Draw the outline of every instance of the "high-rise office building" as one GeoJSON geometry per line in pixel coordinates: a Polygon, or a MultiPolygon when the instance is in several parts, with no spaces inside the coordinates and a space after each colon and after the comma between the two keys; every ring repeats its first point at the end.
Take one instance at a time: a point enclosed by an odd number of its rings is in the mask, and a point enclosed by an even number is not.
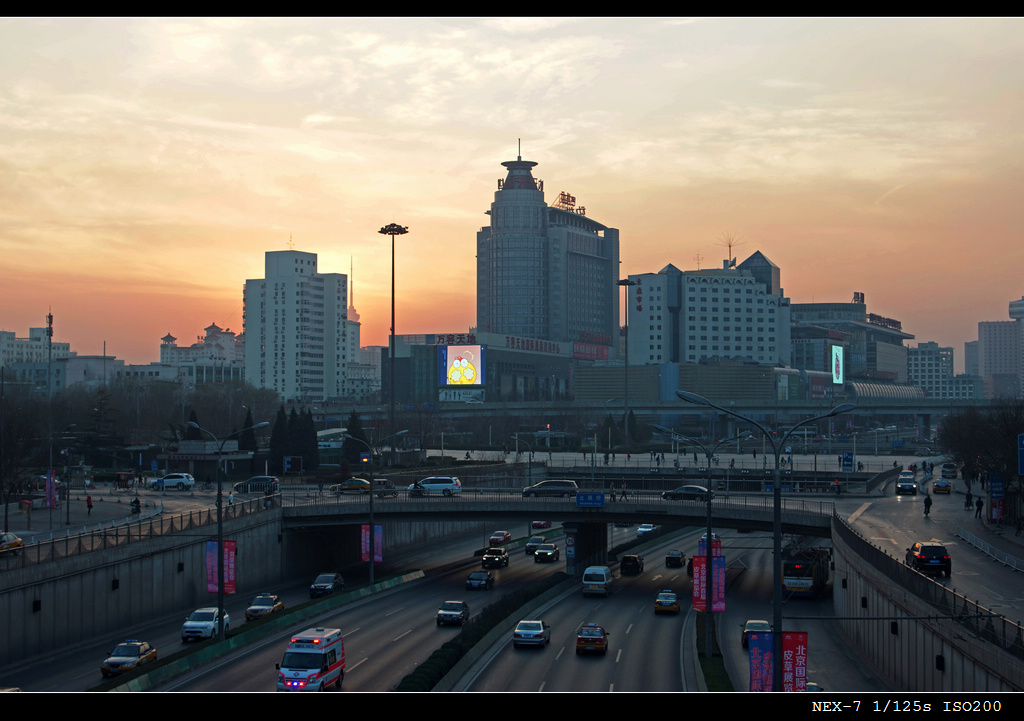
{"type": "Polygon", "coordinates": [[[477,331],[561,343],[567,342],[612,347],[618,339],[617,283],[619,266],[619,232],[587,217],[583,207],[576,208],[575,197],[563,192],[553,206],[546,205],[542,180],[533,178],[532,169],[537,163],[519,158],[501,164],[509,170],[505,178],[500,180],[489,212],[491,222],[477,233],[477,331]]]}
{"type": "Polygon", "coordinates": [[[1020,391],[1022,341],[1021,320],[985,321],[978,323],[978,353],[979,373],[985,380],[985,397],[990,398],[1017,397],[1020,391]]]}
{"type": "Polygon", "coordinates": [[[265,278],[246,281],[244,294],[245,378],[256,387],[274,389],[283,399],[311,402],[343,397],[345,391],[346,367],[349,361],[347,278],[344,274],[322,274],[317,271],[317,254],[290,250],[267,252],[265,256],[265,278]]]}

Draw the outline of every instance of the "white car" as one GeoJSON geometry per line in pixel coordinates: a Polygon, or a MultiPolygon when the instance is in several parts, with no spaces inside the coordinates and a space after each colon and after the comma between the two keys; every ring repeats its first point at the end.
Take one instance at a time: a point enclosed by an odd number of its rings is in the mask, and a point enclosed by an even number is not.
{"type": "MultiPolygon", "coordinates": [[[[199,608],[186,618],[181,630],[182,643],[195,639],[211,638],[216,636],[218,628],[218,609],[214,607],[199,608]]],[[[229,613],[224,612],[224,632],[228,631],[230,618],[229,613]]]]}
{"type": "Polygon", "coordinates": [[[150,484],[150,490],[159,490],[176,489],[180,491],[191,490],[195,484],[195,479],[191,474],[185,473],[170,473],[159,479],[154,479],[150,484]]]}
{"type": "Polygon", "coordinates": [[[429,477],[412,484],[408,488],[408,494],[410,497],[425,496],[449,496],[456,495],[461,493],[461,481],[455,477],[429,477]]]}
{"type": "Polygon", "coordinates": [[[641,524],[638,528],[636,534],[637,538],[640,538],[647,534],[653,532],[657,526],[647,523],[649,524],[641,524]]]}

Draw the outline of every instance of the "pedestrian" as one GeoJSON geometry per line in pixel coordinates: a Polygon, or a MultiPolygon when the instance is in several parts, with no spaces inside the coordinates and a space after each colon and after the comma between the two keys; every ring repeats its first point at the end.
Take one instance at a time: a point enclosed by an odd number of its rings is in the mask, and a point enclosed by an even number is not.
{"type": "Polygon", "coordinates": [[[763,468],[766,469],[767,467],[767,456],[762,456],[763,462],[763,468]]]}
{"type": "Polygon", "coordinates": [[[973,505],[973,497],[969,489],[965,498],[965,503],[964,508],[969,511],[973,505]]]}
{"type": "Polygon", "coordinates": [[[615,502],[616,498],[614,482],[610,482],[609,487],[609,496],[611,502],[615,502]]]}
{"type": "Polygon", "coordinates": [[[604,465],[609,465],[609,453],[605,451],[604,458],[604,465]]]}
{"type": "Polygon", "coordinates": [[[229,492],[228,500],[228,504],[229,506],[233,506],[234,502],[234,498],[233,491],[229,492]]]}
{"type": "Polygon", "coordinates": [[[975,518],[982,519],[983,500],[979,497],[976,501],[976,513],[975,518]]]}
{"type": "Polygon", "coordinates": [[[698,461],[697,454],[696,451],[693,455],[695,467],[698,463],[698,461]]]}
{"type": "Polygon", "coordinates": [[[93,503],[91,497],[91,495],[87,495],[86,499],[87,511],[87,515],[91,517],[91,512],[93,508],[93,503]]]}
{"type": "Polygon", "coordinates": [[[620,500],[624,502],[628,501],[627,497],[627,493],[626,486],[625,482],[623,481],[620,486],[620,500]]]}
{"type": "Polygon", "coordinates": [[[661,464],[661,458],[660,456],[656,456],[656,464],[659,468],[661,464]]]}

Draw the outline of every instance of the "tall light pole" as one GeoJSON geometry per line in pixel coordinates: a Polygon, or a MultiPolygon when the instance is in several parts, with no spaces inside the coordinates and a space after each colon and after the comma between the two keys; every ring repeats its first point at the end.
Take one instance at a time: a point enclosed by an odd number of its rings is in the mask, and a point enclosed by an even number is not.
{"type": "Polygon", "coordinates": [[[227,440],[246,431],[259,429],[269,426],[270,422],[262,422],[232,433],[220,440],[211,432],[201,427],[193,421],[189,421],[187,425],[209,436],[218,444],[217,457],[217,470],[215,474],[217,481],[216,507],[217,511],[217,542],[218,576],[217,602],[218,612],[218,636],[220,640],[224,640],[224,544],[222,502],[222,475],[220,471],[223,447],[227,440]]]}
{"type": "Polygon", "coordinates": [[[629,406],[628,377],[629,355],[629,339],[628,324],[629,302],[629,288],[638,284],[637,282],[627,279],[622,279],[617,281],[617,285],[625,288],[624,319],[625,347],[624,372],[624,425],[625,433],[624,437],[625,447],[628,456],[629,450],[629,406]]]}
{"type": "MultiPolygon", "coordinates": [[[[782,590],[783,574],[782,551],[782,510],[780,460],[781,450],[789,436],[799,427],[854,410],[857,406],[848,403],[837,406],[824,414],[806,419],[796,424],[777,441],[771,435],[761,424],[746,416],[715,404],[702,396],[689,392],[677,390],[676,394],[680,399],[698,406],[709,407],[749,423],[759,429],[772,446],[775,459],[773,479],[773,659],[773,690],[782,692],[782,590]]],[[[709,536],[708,546],[711,540],[709,536]]]]}
{"type": "MultiPolygon", "coordinates": [[[[392,436],[396,435],[395,402],[395,236],[408,233],[408,227],[392,223],[381,228],[378,233],[391,236],[391,323],[389,341],[390,424],[390,431],[392,436]]],[[[391,449],[391,465],[394,466],[394,445],[391,449]]]]}

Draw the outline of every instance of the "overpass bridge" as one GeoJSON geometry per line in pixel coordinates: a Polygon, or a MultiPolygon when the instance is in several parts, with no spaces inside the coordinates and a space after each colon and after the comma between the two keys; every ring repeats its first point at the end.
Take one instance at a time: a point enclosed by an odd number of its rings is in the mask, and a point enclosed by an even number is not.
{"type": "MultiPolygon", "coordinates": [[[[448,497],[408,497],[404,491],[395,497],[373,500],[374,522],[393,527],[404,522],[477,522],[488,519],[495,528],[546,520],[562,524],[566,534],[564,553],[568,573],[578,576],[587,565],[605,565],[607,556],[607,523],[651,523],[659,526],[706,527],[706,501],[665,501],[657,491],[632,491],[627,501],[610,502],[603,492],[580,492],[576,498],[524,498],[521,489],[475,489],[448,497]]],[[[343,532],[369,522],[370,504],[367,498],[351,496],[331,497],[285,498],[282,510],[282,528],[300,535],[337,527],[343,532]]],[[[773,502],[770,494],[718,496],[712,500],[713,527],[772,532],[773,502]]],[[[783,533],[803,536],[830,537],[834,504],[830,499],[784,498],[782,511],[783,533]]],[[[306,548],[302,553],[309,554],[314,549],[306,548]]]]}

